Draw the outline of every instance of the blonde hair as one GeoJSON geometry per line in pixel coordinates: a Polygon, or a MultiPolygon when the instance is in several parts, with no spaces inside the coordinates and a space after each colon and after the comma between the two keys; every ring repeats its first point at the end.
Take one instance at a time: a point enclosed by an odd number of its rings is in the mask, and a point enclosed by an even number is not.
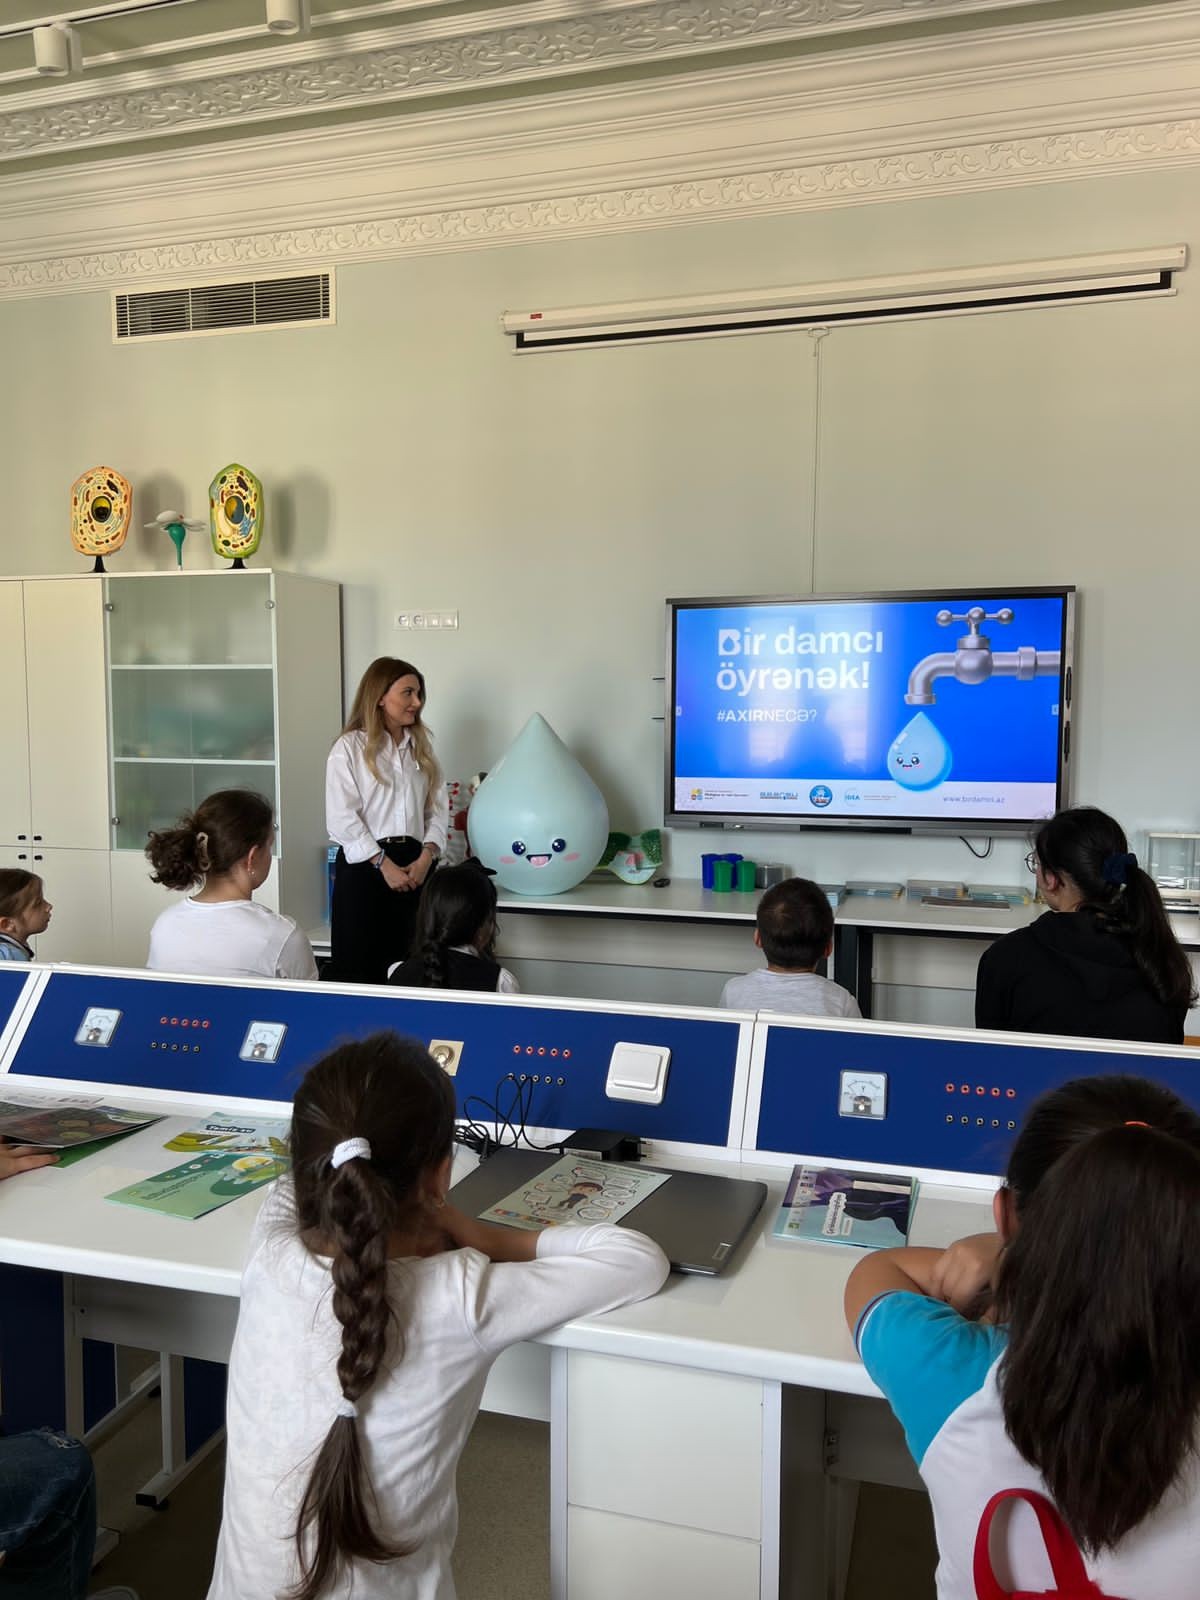
{"type": "MultiPolygon", "coordinates": [[[[368,768],[377,781],[383,781],[377,763],[378,755],[389,735],[379,704],[392,685],[400,678],[413,675],[418,681],[423,711],[426,694],[425,677],[414,665],[398,658],[379,657],[368,666],[359,683],[343,733],[362,731],[366,735],[364,757],[368,768]]],[[[431,731],[424,725],[420,709],[409,731],[418,768],[425,777],[431,791],[441,783],[441,768],[433,751],[431,731]]]]}

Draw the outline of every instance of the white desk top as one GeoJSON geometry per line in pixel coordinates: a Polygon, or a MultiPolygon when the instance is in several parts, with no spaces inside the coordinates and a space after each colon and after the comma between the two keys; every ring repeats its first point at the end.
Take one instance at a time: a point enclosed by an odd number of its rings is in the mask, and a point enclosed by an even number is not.
{"type": "MultiPolygon", "coordinates": [[[[498,906],[505,912],[626,917],[653,920],[753,924],[763,891],[717,893],[702,888],[696,880],[673,879],[666,887],[655,889],[651,884],[634,886],[614,881],[590,881],[557,896],[535,897],[501,893],[498,906]]],[[[844,899],[834,912],[837,926],[869,929],[877,934],[950,935],[995,938],[1035,921],[1048,909],[1041,905],[986,907],[974,905],[927,905],[919,901],[853,895],[844,899]]],[[[1200,949],[1200,915],[1176,912],[1170,918],[1176,936],[1185,948],[1200,949]]]]}
{"type": "MultiPolygon", "coordinates": [[[[753,1237],[730,1272],[717,1278],[672,1276],[663,1292],[651,1300],[599,1317],[577,1321],[545,1337],[551,1345],[858,1394],[876,1393],[854,1352],[842,1315],[842,1291],[857,1251],[775,1240],[768,1235],[788,1173],[783,1169],[707,1161],[678,1163],[723,1174],[764,1179],[771,1189],[753,1237]]],[[[89,1277],[236,1297],[243,1255],[263,1194],[245,1196],[195,1223],[118,1205],[103,1198],[114,1190],[185,1159],[162,1145],[193,1119],[182,1111],[67,1169],[41,1169],[0,1184],[0,1261],[89,1277]]],[[[990,1226],[987,1198],[978,1192],[922,1186],[914,1223],[913,1242],[937,1243],[990,1226]]],[[[136,1107],[136,1095],[121,1100],[136,1107]]]]}
{"type": "MultiPolygon", "coordinates": [[[[650,884],[628,885],[611,878],[593,879],[558,895],[535,897],[500,891],[498,906],[503,913],[609,917],[660,922],[694,922],[733,925],[753,925],[763,891],[718,893],[704,889],[696,879],[674,879],[662,889],[650,884]]],[[[934,906],[907,900],[854,895],[844,899],[835,911],[835,924],[887,935],[963,935],[994,939],[1036,920],[1047,908],[1036,904],[1012,907],[934,906]]],[[[1185,948],[1200,951],[1200,915],[1178,911],[1169,916],[1176,936],[1185,948]]],[[[328,950],[329,928],[325,925],[309,930],[310,940],[322,954],[328,950]]]]}
{"type": "MultiPolygon", "coordinates": [[[[186,1161],[187,1155],[162,1148],[168,1139],[213,1111],[181,1105],[175,1113],[66,1168],[45,1167],[0,1183],[0,1261],[79,1275],[202,1292],[236,1295],[248,1237],[263,1194],[246,1195],[197,1222],[173,1218],[106,1200],[113,1191],[186,1161]]],[[[121,1093],[120,1105],[160,1113],[162,1108],[121,1093]]]]}

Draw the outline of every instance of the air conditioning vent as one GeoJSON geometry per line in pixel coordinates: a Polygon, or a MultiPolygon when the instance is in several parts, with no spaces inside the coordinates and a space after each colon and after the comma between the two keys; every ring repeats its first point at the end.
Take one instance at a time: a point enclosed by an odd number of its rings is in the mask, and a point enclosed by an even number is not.
{"type": "Polygon", "coordinates": [[[187,287],[114,294],[113,301],[114,341],[197,335],[311,323],[333,323],[332,273],[288,277],[203,284],[187,287]]]}

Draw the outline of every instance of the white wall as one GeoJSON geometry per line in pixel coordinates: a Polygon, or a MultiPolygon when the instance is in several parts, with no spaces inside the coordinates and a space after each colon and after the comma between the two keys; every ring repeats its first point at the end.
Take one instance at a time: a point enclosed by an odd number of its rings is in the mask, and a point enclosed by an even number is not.
{"type": "MultiPolygon", "coordinates": [[[[7,500],[0,571],[79,571],[68,541],[67,487],[80,470],[104,460],[134,481],[138,529],[112,570],[168,566],[172,546],[139,525],[168,504],[201,515],[210,476],[232,457],[247,462],[266,484],[269,533],[259,559],[343,583],[347,684],[376,653],[414,654],[430,679],[428,718],[451,776],[491,765],[532,710],[542,711],[606,790],[614,826],[652,826],[661,810],[662,602],[666,595],[774,592],[839,589],[1074,581],[1081,588],[1076,796],[1109,807],[1129,825],[1197,826],[1200,756],[1192,731],[1200,453],[1195,449],[1195,350],[1200,347],[1200,267],[1187,269],[1175,299],[835,330],[817,346],[807,334],[778,334],[516,359],[496,322],[502,309],[652,296],[1177,242],[1193,243],[1200,172],[1179,170],[342,267],[338,273],[338,326],[112,348],[106,293],[0,303],[0,421],[7,500]],[[435,638],[397,631],[396,612],[457,607],[461,630],[435,638]]],[[[956,841],[812,833],[743,838],[742,849],[823,877],[873,873],[1013,879],[1023,847],[1002,843],[982,870],[956,841]]],[[[692,875],[700,841],[677,832],[671,869],[692,875]]],[[[196,534],[185,549],[188,565],[218,564],[196,534]]]]}

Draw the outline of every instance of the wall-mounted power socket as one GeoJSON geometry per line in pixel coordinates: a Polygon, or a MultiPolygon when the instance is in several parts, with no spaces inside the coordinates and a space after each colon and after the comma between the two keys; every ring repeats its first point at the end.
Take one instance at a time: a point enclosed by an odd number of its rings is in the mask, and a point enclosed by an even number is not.
{"type": "Polygon", "coordinates": [[[459,626],[459,614],[457,610],[421,610],[400,612],[396,617],[396,626],[401,629],[434,631],[457,630],[459,626]]]}
{"type": "Polygon", "coordinates": [[[456,1075],[460,1065],[463,1048],[463,1041],[435,1040],[429,1043],[429,1053],[437,1064],[451,1077],[456,1075]]]}

